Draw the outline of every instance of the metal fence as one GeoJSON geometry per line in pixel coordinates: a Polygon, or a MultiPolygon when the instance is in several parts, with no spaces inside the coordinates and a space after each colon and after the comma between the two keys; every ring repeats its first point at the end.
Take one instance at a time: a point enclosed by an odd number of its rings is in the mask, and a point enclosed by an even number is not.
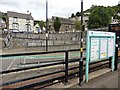
{"type": "MultiPolygon", "coordinates": [[[[1,58],[6,58],[18,56],[24,56],[28,55],[26,56],[35,55],[43,55],[57,53],[63,53],[64,55],[63,59],[58,61],[59,62],[55,62],[49,63],[49,62],[42,65],[32,66],[19,68],[17,69],[5,70],[0,72],[3,75],[8,75],[12,73],[18,73],[22,71],[25,72],[28,70],[34,69],[37,68],[43,68],[47,67],[49,68],[51,66],[63,65],[63,68],[59,70],[55,71],[54,70],[51,72],[35,76],[25,78],[11,81],[9,82],[2,83],[0,86],[4,88],[6,88],[13,84],[13,88],[12,86],[9,87],[16,89],[25,89],[33,87],[38,86],[49,83],[50,82],[54,82],[56,80],[61,81],[65,81],[63,82],[67,83],[70,76],[75,76],[76,74],[80,74],[79,70],[85,66],[85,64],[80,64],[74,65],[74,64],[70,66],[70,64],[77,62],[79,63],[80,61],[80,57],[78,57],[81,55],[77,55],[79,56],[72,58],[69,58],[70,51],[71,52],[79,52],[79,49],[74,49],[72,50],[66,50],[56,51],[40,52],[23,53],[15,54],[0,55],[1,58]],[[19,83],[23,82],[29,80],[33,80],[34,82],[26,84],[21,84],[19,83]],[[37,79],[40,81],[36,81],[35,83],[35,79],[37,79]],[[79,65],[83,65],[84,66],[79,66],[79,65]]],[[[91,65],[102,62],[105,62],[105,60],[97,62],[96,62],[89,64],[91,65]]],[[[104,64],[109,63],[109,64],[111,63],[108,62],[104,63],[104,64]]],[[[98,67],[101,67],[101,65],[98,65],[98,67]]],[[[82,74],[81,75],[83,76],[83,73],[81,72],[82,74]]],[[[85,56],[83,59],[85,60],[85,56]]],[[[103,63],[101,64],[103,65],[103,63]]],[[[92,68],[94,68],[93,66],[92,68]]],[[[85,49],[84,50],[85,52],[85,49]]]]}
{"type": "MultiPolygon", "coordinates": [[[[10,84],[13,84],[18,82],[22,82],[27,80],[34,79],[40,77],[38,78],[52,75],[55,77],[51,78],[47,78],[47,80],[40,81],[39,83],[46,82],[50,79],[50,81],[52,80],[52,81],[60,79],[64,79],[65,82],[68,82],[69,71],[72,70],[79,68],[79,66],[69,67],[68,63],[72,63],[79,62],[80,59],[78,54],[77,58],[71,59],[69,59],[69,52],[79,52],[79,49],[75,49],[73,50],[66,50],[56,51],[40,52],[24,53],[14,54],[0,55],[1,58],[7,58],[19,56],[24,56],[28,55],[27,56],[35,55],[39,55],[43,54],[42,55],[46,54],[57,53],[63,53],[64,55],[63,60],[60,60],[56,62],[52,61],[52,63],[50,62],[48,62],[42,65],[38,65],[26,67],[19,68],[17,69],[5,70],[0,72],[2,75],[5,75],[16,72],[17,73],[21,71],[22,71],[26,72],[25,71],[37,68],[43,68],[51,66],[55,66],[60,65],[62,64],[64,67],[63,69],[55,71],[56,72],[51,72],[44,74],[36,76],[31,77],[18,80],[16,80],[8,82],[2,83],[1,87],[2,86],[6,86],[10,84]],[[55,74],[58,74],[58,76],[54,76],[55,74]],[[59,76],[59,73],[63,73],[61,74],[59,76]]],[[[22,86],[20,87],[16,87],[19,88],[25,87],[27,86],[22,86]]]]}

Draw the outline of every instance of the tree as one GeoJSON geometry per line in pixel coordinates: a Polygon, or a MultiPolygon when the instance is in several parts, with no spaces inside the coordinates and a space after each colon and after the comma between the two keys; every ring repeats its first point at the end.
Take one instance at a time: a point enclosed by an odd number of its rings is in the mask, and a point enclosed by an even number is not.
{"type": "Polygon", "coordinates": [[[75,23],[75,28],[76,30],[80,30],[81,28],[81,24],[79,20],[76,20],[75,23]]]}
{"type": "Polygon", "coordinates": [[[110,15],[110,16],[114,16],[116,12],[114,11],[116,10],[109,6],[106,8],[108,12],[110,15]]]}
{"type": "Polygon", "coordinates": [[[79,13],[78,11],[76,14],[77,17],[80,17],[81,15],[80,11],[79,13]]]}
{"type": "Polygon", "coordinates": [[[111,20],[111,16],[108,11],[107,8],[106,8],[102,6],[97,6],[97,7],[93,9],[89,17],[88,26],[89,29],[96,28],[106,27],[110,24],[111,20]]]}
{"type": "Polygon", "coordinates": [[[71,16],[71,18],[75,17],[74,13],[72,13],[71,16]]]}
{"type": "Polygon", "coordinates": [[[54,28],[56,32],[59,32],[59,30],[61,26],[61,22],[59,18],[57,16],[54,22],[54,28]]]}
{"type": "Polygon", "coordinates": [[[5,23],[5,27],[2,29],[6,29],[7,27],[7,21],[6,16],[7,18],[7,13],[4,13],[0,12],[0,18],[2,18],[5,23]]]}
{"type": "Polygon", "coordinates": [[[46,23],[45,22],[41,20],[39,23],[39,24],[41,28],[42,31],[43,27],[46,27],[46,23]]]}

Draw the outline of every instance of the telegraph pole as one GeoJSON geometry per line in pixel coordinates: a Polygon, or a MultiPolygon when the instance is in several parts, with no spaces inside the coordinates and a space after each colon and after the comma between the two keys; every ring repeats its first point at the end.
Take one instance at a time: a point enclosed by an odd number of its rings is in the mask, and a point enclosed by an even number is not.
{"type": "Polygon", "coordinates": [[[79,67],[79,84],[81,87],[83,80],[83,29],[84,31],[83,22],[83,0],[81,0],[81,31],[80,44],[80,54],[79,67]]]}
{"type": "Polygon", "coordinates": [[[46,51],[48,51],[48,0],[46,0],[46,51]]]}

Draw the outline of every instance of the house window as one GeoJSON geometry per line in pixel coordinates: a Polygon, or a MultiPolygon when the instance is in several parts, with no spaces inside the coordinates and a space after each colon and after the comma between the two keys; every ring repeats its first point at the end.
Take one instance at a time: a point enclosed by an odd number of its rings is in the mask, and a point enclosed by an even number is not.
{"type": "Polygon", "coordinates": [[[16,22],[18,21],[18,18],[17,17],[13,17],[13,21],[16,22]]]}
{"type": "Polygon", "coordinates": [[[29,24],[30,22],[30,20],[28,19],[26,19],[26,23],[29,24]]]}
{"type": "Polygon", "coordinates": [[[31,30],[31,25],[30,24],[26,24],[25,26],[25,30],[28,32],[32,31],[31,30]]]}
{"type": "Polygon", "coordinates": [[[17,23],[13,23],[12,26],[13,29],[19,29],[19,25],[17,23]]]}

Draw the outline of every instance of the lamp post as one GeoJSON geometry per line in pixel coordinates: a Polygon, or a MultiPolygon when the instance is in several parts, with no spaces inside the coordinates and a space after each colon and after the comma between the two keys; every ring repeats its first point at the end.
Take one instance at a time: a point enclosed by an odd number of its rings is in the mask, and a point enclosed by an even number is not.
{"type": "MultiPolygon", "coordinates": [[[[27,11],[27,20],[26,18],[27,26],[27,40],[28,38],[29,26],[29,11],[27,11]]],[[[28,39],[27,41],[26,50],[28,46],[28,39]]]]}
{"type": "Polygon", "coordinates": [[[48,51],[48,0],[46,0],[46,51],[48,51]]]}
{"type": "Polygon", "coordinates": [[[27,34],[29,31],[29,11],[27,11],[27,34]]]}
{"type": "Polygon", "coordinates": [[[84,28],[83,23],[83,0],[81,0],[81,31],[80,44],[80,54],[79,67],[79,85],[82,85],[83,79],[83,32],[84,28]]]}

